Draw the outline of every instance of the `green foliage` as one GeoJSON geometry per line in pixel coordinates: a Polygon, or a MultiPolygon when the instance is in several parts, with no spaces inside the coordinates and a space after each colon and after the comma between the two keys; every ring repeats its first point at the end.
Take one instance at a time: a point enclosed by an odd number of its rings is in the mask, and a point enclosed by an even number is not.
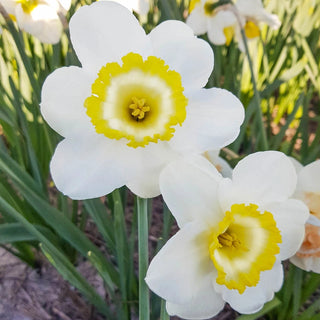
{"type": "MultiPolygon", "coordinates": [[[[86,200],[81,203],[68,199],[56,190],[50,177],[49,164],[56,145],[61,139],[45,122],[40,114],[41,87],[46,77],[54,70],[62,66],[80,65],[73,51],[68,33],[64,34],[59,44],[47,46],[17,29],[16,25],[0,16],[0,24],[4,30],[0,42],[0,245],[10,244],[13,253],[32,266],[36,263],[34,252],[41,251],[62,276],[74,286],[108,319],[132,319],[138,314],[139,282],[135,264],[138,225],[145,225],[139,232],[142,237],[146,237],[147,224],[150,219],[146,202],[140,199],[136,202],[129,224],[126,218],[128,196],[125,189],[116,190],[105,199],[86,200]],[[103,280],[111,303],[111,307],[79,273],[74,264],[80,259],[87,259],[103,280]],[[99,248],[85,235],[84,228],[88,219],[94,222],[105,244],[99,248]]],[[[215,86],[228,89],[240,98],[246,109],[245,119],[238,137],[225,151],[225,156],[233,166],[243,156],[259,150],[270,149],[282,151],[307,164],[320,157],[320,109],[319,102],[320,80],[320,30],[319,26],[320,5],[315,6],[313,12],[306,10],[309,2],[290,0],[283,1],[270,0],[267,7],[279,15],[282,24],[279,30],[275,31],[265,27],[258,42],[248,43],[249,57],[240,52],[235,41],[228,46],[212,46],[215,56],[215,67],[206,87],[215,86]]],[[[262,316],[266,319],[319,319],[320,297],[310,299],[320,284],[320,275],[302,271],[290,265],[282,291],[256,315],[240,316],[242,320],[256,319],[262,316]]],[[[188,10],[188,0],[155,0],[146,19],[141,21],[146,31],[150,32],[161,21],[172,19],[185,20],[188,10]]],[[[162,247],[170,235],[173,219],[168,209],[164,205],[162,234],[154,251],[150,249],[151,257],[162,247]]],[[[150,309],[152,319],[169,319],[163,302],[152,293],[150,309]]],[[[148,262],[148,248],[140,244],[143,259],[140,271],[140,283],[148,262]]],[[[73,1],[68,18],[82,5],[89,4],[91,0],[73,1]]],[[[139,296],[148,301],[148,290],[144,286],[139,296]]],[[[147,318],[149,304],[142,304],[141,313],[147,318]]],[[[209,41],[205,34],[202,39],[209,41]]]]}

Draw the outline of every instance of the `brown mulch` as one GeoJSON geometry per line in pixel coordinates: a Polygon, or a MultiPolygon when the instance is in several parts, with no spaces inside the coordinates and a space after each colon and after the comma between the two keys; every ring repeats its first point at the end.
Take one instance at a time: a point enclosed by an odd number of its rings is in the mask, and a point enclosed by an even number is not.
{"type": "MultiPolygon", "coordinates": [[[[69,285],[57,272],[50,264],[43,259],[41,262],[42,265],[40,270],[32,269],[4,249],[0,248],[0,320],[103,320],[104,318],[97,314],[92,307],[83,298],[80,293],[69,285]]],[[[77,268],[96,289],[101,295],[105,295],[102,281],[96,274],[87,262],[81,262],[77,268]]]]}

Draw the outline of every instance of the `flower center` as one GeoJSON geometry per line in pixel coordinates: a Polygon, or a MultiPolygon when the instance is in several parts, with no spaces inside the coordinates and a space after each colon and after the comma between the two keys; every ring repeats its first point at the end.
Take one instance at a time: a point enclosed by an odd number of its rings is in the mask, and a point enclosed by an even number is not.
{"type": "Polygon", "coordinates": [[[22,8],[25,13],[30,14],[33,10],[39,4],[39,0],[16,0],[17,3],[20,3],[22,8]]]}
{"type": "Polygon", "coordinates": [[[212,261],[218,272],[216,282],[221,285],[225,285],[229,289],[237,289],[241,295],[245,291],[246,287],[256,286],[259,281],[261,272],[272,268],[276,260],[276,254],[280,252],[278,244],[281,243],[281,236],[271,213],[267,212],[262,213],[258,210],[258,206],[253,204],[248,205],[242,204],[235,204],[231,207],[231,211],[227,211],[224,218],[219,224],[218,228],[212,234],[209,240],[209,253],[212,261]]]}
{"type": "Polygon", "coordinates": [[[136,97],[132,97],[132,104],[129,105],[129,109],[133,110],[132,111],[131,114],[137,121],[145,119],[146,113],[150,111],[150,107],[147,105],[146,104],[146,100],[145,98],[139,99],[136,97]]]}
{"type": "Polygon", "coordinates": [[[223,32],[226,38],[226,40],[225,44],[228,46],[229,46],[232,40],[235,33],[235,31],[234,26],[228,26],[223,29],[223,32]]]}
{"type": "Polygon", "coordinates": [[[222,246],[220,247],[227,247],[237,249],[241,247],[241,243],[236,234],[231,232],[231,233],[227,231],[222,234],[221,233],[218,237],[219,244],[222,246]]]}
{"type": "Polygon", "coordinates": [[[201,4],[201,0],[191,0],[189,6],[189,13],[190,13],[195,9],[196,5],[201,4]]]}
{"type": "Polygon", "coordinates": [[[111,139],[126,139],[128,146],[136,148],[145,146],[151,142],[156,143],[160,140],[167,141],[173,137],[176,125],[181,125],[185,121],[187,100],[183,93],[180,74],[170,69],[163,60],[154,56],[149,56],[145,62],[140,54],[130,53],[122,58],[122,65],[115,63],[109,63],[100,69],[98,76],[92,86],[92,95],[86,99],[84,105],[97,133],[102,134],[111,139]]]}
{"type": "Polygon", "coordinates": [[[247,37],[247,38],[252,39],[258,37],[260,34],[260,30],[258,26],[255,22],[251,21],[248,20],[245,25],[244,28],[245,33],[247,37]]]}
{"type": "Polygon", "coordinates": [[[232,3],[232,1],[230,0],[207,0],[204,5],[204,10],[205,14],[209,16],[213,16],[216,14],[216,10],[218,7],[232,3]]]}

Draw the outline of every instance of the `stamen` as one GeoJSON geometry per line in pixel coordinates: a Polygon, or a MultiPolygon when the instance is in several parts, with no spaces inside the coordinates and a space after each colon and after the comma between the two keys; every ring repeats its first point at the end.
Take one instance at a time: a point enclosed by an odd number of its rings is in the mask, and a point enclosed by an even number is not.
{"type": "Polygon", "coordinates": [[[217,237],[220,244],[222,247],[226,247],[239,248],[241,245],[241,243],[237,237],[238,236],[234,233],[230,233],[227,231],[217,237]]]}
{"type": "Polygon", "coordinates": [[[21,6],[23,10],[25,13],[30,14],[33,10],[39,4],[38,2],[40,1],[36,0],[17,0],[16,2],[21,4],[21,6]]]}
{"type": "Polygon", "coordinates": [[[150,111],[150,107],[147,105],[146,104],[146,100],[145,98],[139,99],[135,96],[131,98],[133,103],[129,105],[129,109],[130,109],[134,110],[131,113],[131,114],[137,121],[142,120],[145,118],[145,114],[150,111]]]}

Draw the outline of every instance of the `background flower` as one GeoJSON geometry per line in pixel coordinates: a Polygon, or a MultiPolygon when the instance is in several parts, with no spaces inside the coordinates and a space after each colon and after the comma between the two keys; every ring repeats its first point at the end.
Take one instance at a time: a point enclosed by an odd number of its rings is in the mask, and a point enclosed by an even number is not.
{"type": "Polygon", "coordinates": [[[294,197],[301,200],[308,206],[311,215],[306,224],[306,232],[303,244],[297,253],[289,260],[294,264],[300,268],[309,271],[320,273],[320,160],[315,161],[304,167],[298,162],[296,160],[292,159],[295,165],[298,176],[297,188],[294,197]]]}
{"type": "Polygon", "coordinates": [[[54,44],[59,42],[63,28],[62,24],[59,17],[59,14],[65,14],[69,9],[71,4],[71,0],[20,0],[22,1],[14,0],[3,0],[1,3],[10,15],[17,23],[20,28],[38,38],[41,42],[54,44]]]}

